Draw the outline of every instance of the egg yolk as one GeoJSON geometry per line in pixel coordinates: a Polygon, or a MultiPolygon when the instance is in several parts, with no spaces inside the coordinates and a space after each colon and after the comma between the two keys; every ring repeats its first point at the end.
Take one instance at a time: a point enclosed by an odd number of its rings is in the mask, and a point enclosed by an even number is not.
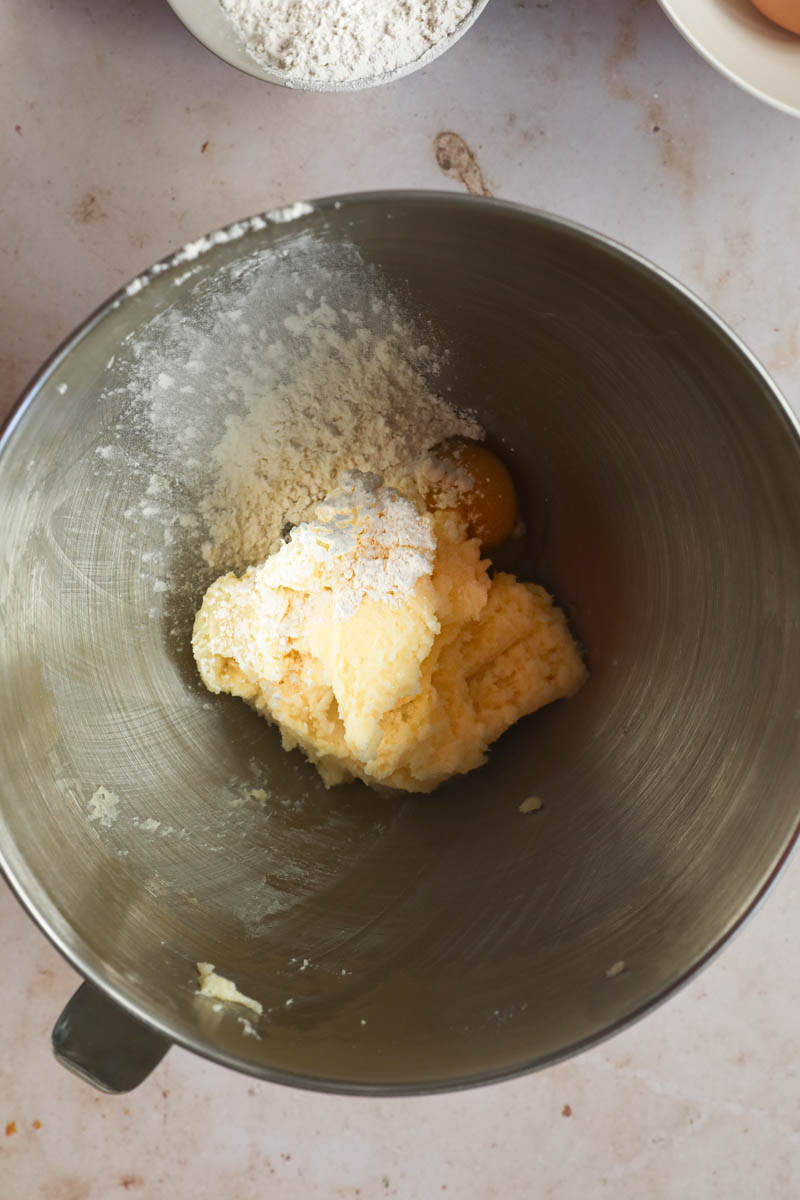
{"type": "Polygon", "coordinates": [[[791,32],[800,34],[800,0],[751,0],[757,8],[776,24],[791,32]]]}
{"type": "Polygon", "coordinates": [[[428,509],[455,509],[464,523],[469,537],[478,538],[485,549],[496,547],[512,535],[517,519],[517,505],[514,485],[509,471],[498,456],[481,443],[466,439],[451,439],[436,445],[430,453],[429,465],[422,482],[423,496],[428,509]]]}

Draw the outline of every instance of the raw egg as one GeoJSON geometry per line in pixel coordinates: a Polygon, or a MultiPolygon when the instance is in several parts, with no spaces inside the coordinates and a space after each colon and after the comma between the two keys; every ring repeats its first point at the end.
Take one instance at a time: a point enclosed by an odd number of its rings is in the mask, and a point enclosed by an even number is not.
{"type": "Polygon", "coordinates": [[[494,548],[511,536],[517,521],[517,505],[514,485],[508,469],[497,455],[480,442],[460,438],[450,439],[435,446],[430,454],[421,477],[421,489],[427,506],[431,509],[455,509],[464,523],[469,537],[478,538],[486,549],[494,548]]]}
{"type": "Polygon", "coordinates": [[[800,0],[752,0],[755,7],[776,24],[793,33],[800,34],[800,0]]]}

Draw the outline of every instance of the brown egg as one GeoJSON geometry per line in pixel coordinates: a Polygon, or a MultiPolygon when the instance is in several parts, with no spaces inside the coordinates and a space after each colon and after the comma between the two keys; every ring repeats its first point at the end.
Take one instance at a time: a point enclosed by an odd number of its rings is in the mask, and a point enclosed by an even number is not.
{"type": "Polygon", "coordinates": [[[436,445],[430,453],[429,468],[423,475],[422,486],[426,504],[432,509],[455,508],[465,523],[469,537],[479,538],[483,547],[489,549],[498,545],[511,536],[518,518],[515,489],[510,473],[499,457],[480,442],[464,439],[451,439],[436,445]]]}
{"type": "Polygon", "coordinates": [[[791,32],[800,34],[800,0],[752,0],[753,4],[766,16],[776,24],[791,32]]]}

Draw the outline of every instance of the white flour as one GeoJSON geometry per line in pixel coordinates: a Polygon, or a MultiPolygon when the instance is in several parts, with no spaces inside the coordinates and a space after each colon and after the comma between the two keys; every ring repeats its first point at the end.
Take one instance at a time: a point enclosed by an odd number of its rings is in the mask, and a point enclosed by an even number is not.
{"type": "Polygon", "coordinates": [[[143,588],[160,604],[161,595],[173,607],[178,592],[196,602],[214,575],[259,563],[280,547],[290,528],[304,522],[346,471],[377,472],[389,487],[414,490],[413,465],[435,444],[452,436],[483,437],[480,424],[431,390],[430,381],[449,379],[448,357],[421,316],[413,320],[377,270],[365,264],[352,245],[323,246],[303,233],[289,240],[290,249],[259,251],[183,288],[181,300],[120,349],[114,369],[121,385],[108,393],[109,402],[122,408],[94,458],[109,490],[128,494],[124,516],[137,542],[143,588]]]}
{"type": "Polygon", "coordinates": [[[251,56],[265,66],[299,80],[338,82],[377,78],[416,61],[441,40],[450,35],[473,8],[475,0],[220,0],[223,9],[236,27],[251,56]]]}
{"type": "MultiPolygon", "coordinates": [[[[382,488],[379,475],[345,474],[340,489],[330,494],[317,509],[313,519],[294,528],[289,541],[258,570],[258,588],[287,588],[314,597],[326,592],[333,595],[335,619],[347,619],[366,598],[395,604],[409,599],[420,576],[432,574],[436,545],[429,517],[422,515],[414,503],[391,489],[382,488]]],[[[309,611],[313,610],[314,600],[309,600],[309,611]]]]}
{"type": "Polygon", "coordinates": [[[244,410],[231,417],[219,442],[210,450],[215,483],[199,505],[210,535],[204,553],[210,567],[257,563],[279,547],[286,528],[300,523],[336,484],[342,471],[378,472],[389,486],[404,488],[414,461],[435,443],[451,435],[483,436],[477,422],[458,416],[446,402],[432,394],[421,371],[436,368],[428,347],[419,346],[391,309],[376,298],[371,329],[353,311],[337,309],[323,296],[317,304],[302,303],[284,322],[285,336],[263,347],[252,346],[237,378],[244,400],[244,410]]]}

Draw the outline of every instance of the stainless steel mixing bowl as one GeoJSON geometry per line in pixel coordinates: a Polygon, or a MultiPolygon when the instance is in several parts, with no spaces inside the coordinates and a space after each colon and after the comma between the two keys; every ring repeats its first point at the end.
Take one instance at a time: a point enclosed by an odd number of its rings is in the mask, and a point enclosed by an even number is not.
{"type": "MultiPolygon", "coordinates": [[[[515,205],[451,195],[396,193],[348,197],[241,225],[184,252],[109,302],[72,337],[34,380],[4,434],[0,456],[2,575],[2,865],[34,920],[87,979],[54,1033],[59,1054],[103,1087],[131,1087],[172,1041],[261,1078],[348,1092],[430,1092],[507,1077],[554,1061],[608,1036],[670,994],[722,946],[766,892],[796,840],[800,807],[800,444],[792,415],[758,363],[710,311],[645,261],[582,228],[515,205]],[[163,320],[177,337],[220,294],[236,307],[244,280],[263,280],[258,325],[277,338],[296,290],[341,259],[343,288],[388,287],[452,354],[436,385],[478,413],[513,468],[529,530],[515,566],[556,591],[586,647],[592,678],[579,696],[518,723],[494,748],[487,766],[428,797],[392,800],[356,785],[326,791],[305,761],[281,751],[276,733],[231,697],[210,698],[198,684],[187,645],[193,610],[207,581],[197,561],[183,590],[159,592],[147,565],[157,551],[177,570],[181,538],[165,546],[164,527],[128,519],[147,490],[152,437],[137,419],[136,339],[163,320]],[[195,993],[195,961],[208,960],[271,1011],[248,1037],[235,1008],[219,1010],[195,993]],[[116,812],[89,819],[98,786],[119,796],[116,812]],[[518,805],[532,792],[544,799],[542,811],[522,815],[518,805]],[[117,436],[126,458],[104,450],[117,436]]],[[[209,344],[224,353],[225,323],[205,321],[209,344]]]]}

